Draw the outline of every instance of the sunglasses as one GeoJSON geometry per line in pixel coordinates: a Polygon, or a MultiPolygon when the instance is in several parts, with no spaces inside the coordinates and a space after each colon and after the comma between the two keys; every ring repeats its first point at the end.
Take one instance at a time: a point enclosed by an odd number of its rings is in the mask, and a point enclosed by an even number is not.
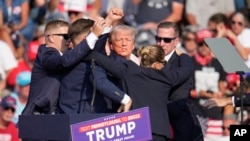
{"type": "Polygon", "coordinates": [[[5,111],[11,110],[14,114],[15,110],[15,109],[11,107],[5,107],[4,110],[5,111]]]}
{"type": "Polygon", "coordinates": [[[187,41],[196,41],[196,39],[194,38],[185,37],[184,40],[187,41]]]}
{"type": "Polygon", "coordinates": [[[238,24],[239,26],[243,26],[243,23],[242,22],[232,21],[233,26],[234,24],[238,24]]]}
{"type": "MultiPolygon", "coordinates": [[[[67,34],[51,34],[51,35],[62,36],[64,38],[62,39],[69,40],[69,35],[67,34]]],[[[50,35],[46,35],[49,36],[50,36],[50,35]]]]}
{"type": "Polygon", "coordinates": [[[172,38],[167,38],[156,36],[155,37],[156,42],[161,42],[162,40],[166,43],[170,43],[172,40],[176,39],[176,37],[172,38]]]}
{"type": "Polygon", "coordinates": [[[198,43],[197,42],[198,47],[201,47],[205,45],[205,42],[203,41],[198,43]]]}
{"type": "Polygon", "coordinates": [[[230,127],[228,127],[222,126],[222,129],[225,130],[230,130],[230,127]]]}
{"type": "Polygon", "coordinates": [[[80,12],[74,11],[68,11],[68,15],[71,16],[69,15],[73,15],[77,16],[80,12]]]}

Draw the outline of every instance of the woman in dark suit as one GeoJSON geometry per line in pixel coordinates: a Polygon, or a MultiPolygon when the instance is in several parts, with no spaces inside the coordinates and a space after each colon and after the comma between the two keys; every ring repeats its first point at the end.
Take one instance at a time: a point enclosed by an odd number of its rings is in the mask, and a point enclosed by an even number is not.
{"type": "Polygon", "coordinates": [[[120,80],[124,91],[130,95],[133,101],[132,109],[140,108],[148,106],[150,111],[150,116],[153,136],[153,140],[166,140],[171,138],[170,129],[167,127],[170,127],[166,102],[170,90],[172,86],[175,86],[180,84],[189,78],[192,74],[193,68],[192,64],[192,60],[185,54],[181,54],[180,68],[173,71],[170,71],[167,69],[162,70],[165,62],[164,57],[164,53],[163,49],[157,46],[146,46],[141,48],[138,52],[138,54],[141,59],[141,67],[131,61],[126,61],[122,63],[118,63],[99,53],[95,52],[92,53],[91,58],[95,60],[96,64],[102,67],[120,80]]]}

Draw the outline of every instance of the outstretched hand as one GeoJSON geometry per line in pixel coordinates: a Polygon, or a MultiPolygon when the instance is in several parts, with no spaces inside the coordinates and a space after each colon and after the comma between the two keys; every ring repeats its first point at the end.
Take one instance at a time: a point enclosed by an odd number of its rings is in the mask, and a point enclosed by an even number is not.
{"type": "Polygon", "coordinates": [[[232,103],[232,98],[230,97],[226,97],[228,98],[215,98],[209,99],[202,105],[205,107],[211,108],[216,107],[223,107],[232,103]]]}

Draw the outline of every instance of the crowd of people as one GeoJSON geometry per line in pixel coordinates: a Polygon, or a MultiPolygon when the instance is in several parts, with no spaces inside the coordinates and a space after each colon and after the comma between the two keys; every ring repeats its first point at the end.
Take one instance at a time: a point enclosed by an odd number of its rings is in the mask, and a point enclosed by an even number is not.
{"type": "MultiPolygon", "coordinates": [[[[149,106],[153,141],[206,141],[229,140],[229,126],[233,124],[249,124],[250,114],[250,109],[246,107],[238,107],[241,93],[250,93],[250,77],[247,73],[242,76],[231,72],[226,72],[220,62],[204,41],[205,38],[226,38],[232,44],[246,66],[250,68],[250,42],[248,38],[250,34],[249,22],[250,18],[250,0],[163,0],[158,1],[150,0],[45,0],[1,0],[0,5],[0,96],[1,100],[0,109],[0,139],[16,141],[23,139],[18,138],[18,129],[14,125],[18,123],[18,115],[103,113],[125,112],[134,109],[149,106]]],[[[243,96],[247,100],[248,94],[243,96]]]]}

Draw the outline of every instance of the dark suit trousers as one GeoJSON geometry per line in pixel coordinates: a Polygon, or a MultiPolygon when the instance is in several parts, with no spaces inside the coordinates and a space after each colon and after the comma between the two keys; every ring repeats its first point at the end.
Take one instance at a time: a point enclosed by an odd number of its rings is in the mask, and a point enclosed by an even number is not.
{"type": "Polygon", "coordinates": [[[152,140],[150,141],[171,141],[171,140],[165,137],[166,136],[158,135],[153,133],[152,136],[152,140]]]}
{"type": "Polygon", "coordinates": [[[174,134],[174,136],[173,141],[204,141],[202,131],[198,120],[194,113],[192,111],[192,103],[190,100],[186,99],[181,99],[176,101],[175,101],[168,104],[168,108],[170,120],[170,122],[173,128],[174,134]]]}

